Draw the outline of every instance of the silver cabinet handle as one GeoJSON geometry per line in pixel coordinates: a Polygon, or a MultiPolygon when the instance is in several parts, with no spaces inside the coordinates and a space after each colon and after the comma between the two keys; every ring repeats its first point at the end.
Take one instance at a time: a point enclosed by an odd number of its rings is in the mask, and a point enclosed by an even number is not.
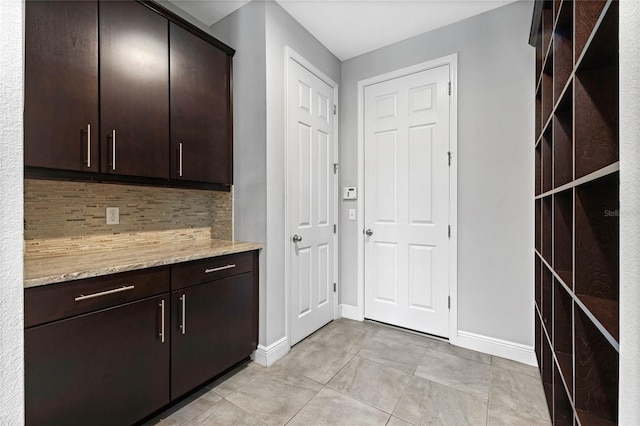
{"type": "Polygon", "coordinates": [[[112,170],[116,170],[116,131],[114,128],[112,131],[112,170]]]}
{"type": "Polygon", "coordinates": [[[299,235],[295,234],[292,239],[293,242],[295,243],[300,242],[302,241],[302,237],[299,235]]]}
{"type": "Polygon", "coordinates": [[[159,305],[161,309],[161,320],[160,333],[161,343],[165,343],[165,325],[164,327],[165,321],[165,302],[163,299],[159,305]]]}
{"type": "Polygon", "coordinates": [[[182,305],[181,323],[180,327],[182,335],[186,334],[186,295],[184,294],[183,293],[179,300],[182,302],[182,305]]]}
{"type": "Polygon", "coordinates": [[[234,264],[231,264],[211,269],[205,269],[205,272],[206,274],[223,270],[235,268],[237,266],[234,264]]]}
{"type": "Polygon", "coordinates": [[[365,234],[368,236],[372,236],[373,234],[373,230],[369,228],[369,230],[368,228],[365,232],[365,234]]]}
{"type": "Polygon", "coordinates": [[[87,163],[87,168],[91,168],[91,128],[90,124],[87,124],[87,158],[86,165],[87,163]]]}
{"type": "Polygon", "coordinates": [[[183,173],[183,144],[181,143],[179,143],[179,169],[178,173],[179,177],[182,177],[183,173]]]}
{"type": "Polygon", "coordinates": [[[74,299],[76,302],[80,301],[99,297],[103,296],[117,293],[134,289],[134,285],[129,285],[131,286],[123,286],[118,288],[105,291],[91,294],[87,295],[81,295],[77,297],[74,299]]]}

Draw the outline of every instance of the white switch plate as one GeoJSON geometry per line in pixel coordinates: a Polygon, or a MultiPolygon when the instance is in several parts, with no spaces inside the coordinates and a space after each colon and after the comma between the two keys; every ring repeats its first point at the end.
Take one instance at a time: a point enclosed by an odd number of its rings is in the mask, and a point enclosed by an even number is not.
{"type": "Polygon", "coordinates": [[[349,209],[349,220],[356,220],[356,210],[354,209],[349,209]]]}
{"type": "Polygon", "coordinates": [[[119,208],[117,207],[106,207],[106,224],[108,225],[112,225],[119,224],[119,208]]]}

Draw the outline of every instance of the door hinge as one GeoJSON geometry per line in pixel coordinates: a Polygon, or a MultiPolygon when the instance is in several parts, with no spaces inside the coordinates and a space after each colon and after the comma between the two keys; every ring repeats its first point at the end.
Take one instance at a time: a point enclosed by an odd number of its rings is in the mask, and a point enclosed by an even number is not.
{"type": "Polygon", "coordinates": [[[333,107],[333,114],[336,115],[337,113],[337,105],[334,104],[333,107]]]}
{"type": "Polygon", "coordinates": [[[451,299],[449,295],[448,297],[448,309],[450,309],[451,305],[451,299]]]}
{"type": "Polygon", "coordinates": [[[452,85],[450,81],[448,84],[448,95],[451,95],[451,89],[452,85]]]}
{"type": "Polygon", "coordinates": [[[335,283],[333,283],[333,292],[335,293],[337,289],[337,284],[335,283]]]}
{"type": "Polygon", "coordinates": [[[451,162],[452,156],[450,151],[446,153],[448,154],[448,165],[451,166],[451,162]]]}
{"type": "Polygon", "coordinates": [[[452,226],[448,225],[448,237],[450,240],[451,236],[451,227],[452,226]]]}
{"type": "Polygon", "coordinates": [[[335,223],[333,226],[333,233],[336,234],[337,232],[337,226],[335,223]]]}
{"type": "Polygon", "coordinates": [[[333,166],[334,170],[334,174],[337,174],[339,164],[338,163],[334,163],[333,166]]]}

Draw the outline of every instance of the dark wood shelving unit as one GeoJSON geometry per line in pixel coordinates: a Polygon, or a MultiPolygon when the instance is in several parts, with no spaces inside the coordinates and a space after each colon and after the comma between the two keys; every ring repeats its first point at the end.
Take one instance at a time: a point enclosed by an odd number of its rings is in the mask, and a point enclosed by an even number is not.
{"type": "Polygon", "coordinates": [[[617,0],[536,0],[529,43],[536,48],[535,127],[535,196],[535,256],[535,351],[553,425],[608,425],[617,423],[619,359],[619,173],[619,78],[618,31],[619,9],[617,0]]]}

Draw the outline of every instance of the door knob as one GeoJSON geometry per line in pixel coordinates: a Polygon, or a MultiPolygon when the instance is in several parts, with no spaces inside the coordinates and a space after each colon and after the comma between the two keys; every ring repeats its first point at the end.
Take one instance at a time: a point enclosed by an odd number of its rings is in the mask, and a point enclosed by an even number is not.
{"type": "Polygon", "coordinates": [[[300,242],[302,241],[302,237],[296,234],[295,234],[292,239],[294,243],[300,242]]]}
{"type": "Polygon", "coordinates": [[[365,233],[368,236],[372,236],[373,234],[373,230],[370,228],[366,230],[365,233]]]}

